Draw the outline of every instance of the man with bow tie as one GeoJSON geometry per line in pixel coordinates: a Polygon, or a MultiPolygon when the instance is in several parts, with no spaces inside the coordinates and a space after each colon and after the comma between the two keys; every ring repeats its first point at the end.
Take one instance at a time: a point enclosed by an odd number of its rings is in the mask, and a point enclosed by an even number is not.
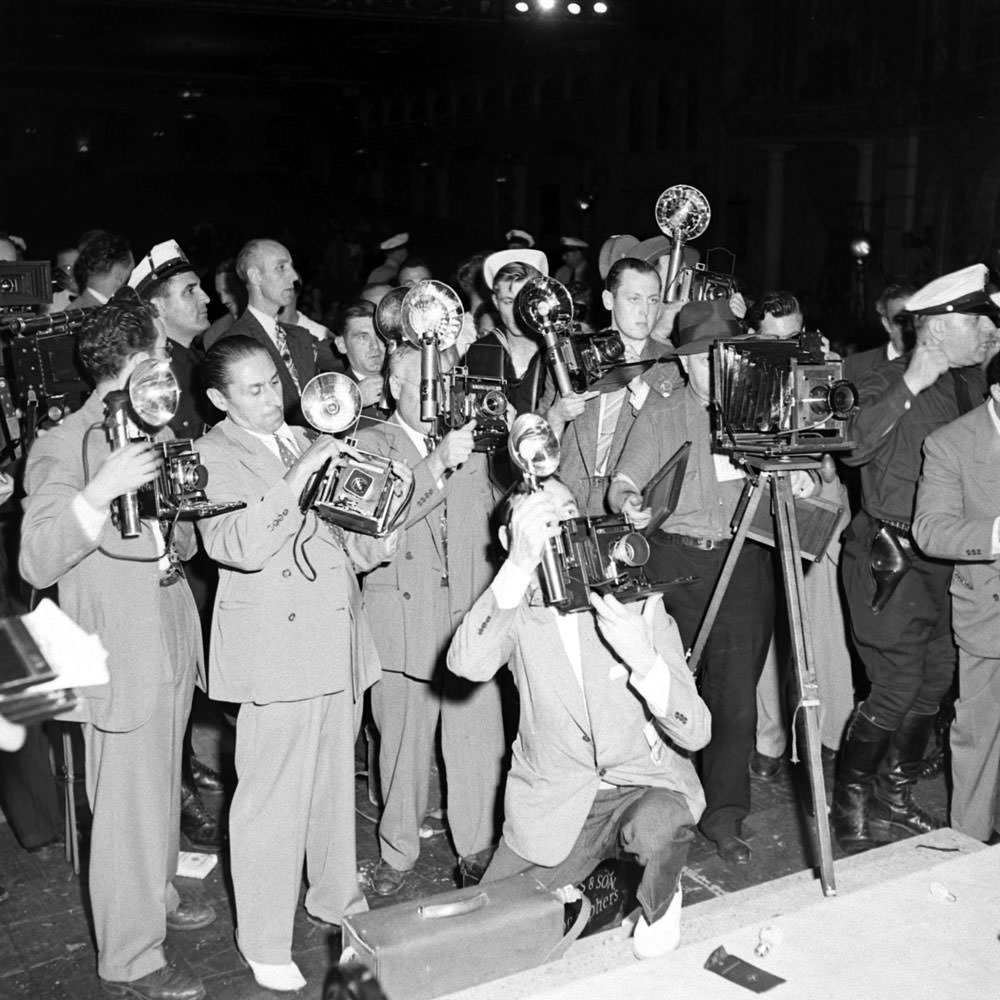
{"type": "Polygon", "coordinates": [[[695,825],[704,807],[704,794],[690,759],[675,748],[696,752],[709,740],[711,720],[686,663],[677,628],[657,595],[640,604],[622,605],[613,597],[592,596],[593,613],[563,614],[539,601],[537,570],[544,547],[558,534],[560,522],[578,516],[576,501],[562,482],[549,478],[538,493],[512,495],[509,525],[501,528],[501,542],[510,546],[506,563],[460,625],[448,654],[448,668],[461,677],[485,682],[507,663],[520,694],[520,722],[507,781],[502,839],[482,882],[488,883],[525,870],[551,889],[580,881],[605,857],[632,856],[644,869],[637,896],[643,910],[632,941],[636,957],[650,958],[676,948],[680,936],[681,874],[695,825]]]}

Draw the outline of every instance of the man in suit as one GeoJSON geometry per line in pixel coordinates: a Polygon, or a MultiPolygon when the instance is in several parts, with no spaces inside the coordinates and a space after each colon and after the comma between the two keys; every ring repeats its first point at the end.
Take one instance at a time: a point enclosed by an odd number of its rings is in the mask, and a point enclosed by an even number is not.
{"type": "Polygon", "coordinates": [[[282,309],[289,306],[296,297],[295,284],[299,279],[289,251],[278,242],[268,239],[253,239],[244,245],[237,256],[236,273],[246,286],[248,299],[247,309],[237,321],[214,340],[203,338],[206,351],[221,339],[233,336],[246,336],[260,343],[272,358],[281,381],[286,422],[304,426],[300,406],[300,392],[308,381],[321,370],[333,370],[335,366],[327,344],[319,342],[305,329],[279,322],[278,316],[282,309]]]}
{"type": "Polygon", "coordinates": [[[365,607],[370,619],[379,623],[376,639],[383,666],[382,680],[372,690],[372,711],[380,733],[379,768],[384,806],[379,826],[380,860],[372,880],[379,896],[398,892],[420,853],[419,829],[427,810],[435,732],[439,721],[448,793],[448,821],[464,877],[481,876],[494,840],[494,819],[505,746],[497,683],[469,684],[447,674],[442,660],[457,625],[492,578],[490,518],[496,505],[484,454],[472,452],[474,421],[448,434],[436,445],[426,437],[435,429],[420,418],[420,352],[404,343],[390,357],[389,387],[398,407],[388,422],[364,429],[358,437],[362,447],[410,465],[414,471],[414,498],[407,515],[398,559],[369,573],[364,582],[365,607]]]}
{"type": "Polygon", "coordinates": [[[882,327],[888,338],[886,342],[868,350],[848,355],[844,361],[844,377],[856,384],[872,366],[890,363],[913,349],[914,339],[913,319],[905,310],[905,303],[917,290],[916,286],[905,283],[891,283],[885,287],[876,302],[876,310],[882,327]]]}
{"type": "Polygon", "coordinates": [[[134,266],[133,256],[128,243],[123,236],[103,230],[94,230],[85,235],[81,242],[79,255],[73,267],[73,273],[81,293],[67,306],[67,310],[79,310],[93,308],[107,303],[110,299],[127,281],[134,266]]]}
{"type": "Polygon", "coordinates": [[[261,986],[281,991],[300,990],[306,983],[291,957],[293,925],[304,861],[309,881],[305,909],[318,921],[338,925],[345,914],[368,908],[357,882],[354,813],[354,744],[364,691],[378,677],[378,660],[355,576],[390,555],[396,540],[363,538],[300,511],[299,498],[310,477],[328,460],[339,464],[346,447],[327,434],[310,443],[304,430],[285,423],[280,377],[270,351],[254,339],[226,336],[207,353],[203,368],[211,402],[227,416],[197,443],[216,501],[245,501],[243,509],[198,522],[207,553],[220,567],[210,643],[210,696],[239,704],[235,761],[238,783],[230,809],[231,864],[240,950],[261,986]]]}
{"type": "Polygon", "coordinates": [[[97,386],[83,406],[33,443],[25,471],[26,494],[20,558],[21,576],[37,589],[58,584],[60,606],[85,629],[98,633],[109,654],[110,685],[85,690],[78,717],[85,725],[87,791],[93,814],[89,879],[100,978],[107,993],[149,1000],[196,1000],[205,994],[200,980],[167,962],[163,948],[166,931],[206,927],[216,916],[208,905],[180,900],[171,880],[176,870],[179,822],[181,745],[200,656],[198,613],[178,562],[194,550],[192,526],[179,523],[166,532],[157,521],[143,521],[139,538],[122,538],[112,521],[111,502],[156,478],[159,462],[148,443],[134,443],[112,452],[102,425],[106,393],[125,388],[135,366],[165,346],[145,305],[127,288],[108,305],[90,311],[80,330],[80,359],[97,386]]]}
{"type": "Polygon", "coordinates": [[[951,687],[956,664],[948,591],[953,569],[948,562],[928,557],[914,542],[911,529],[924,440],[932,432],[974,408],[986,395],[982,367],[994,327],[987,317],[998,311],[986,292],[987,268],[980,263],[933,280],[906,301],[906,311],[915,318],[916,347],[903,357],[870,368],[858,385],[860,406],[847,429],[856,446],[843,460],[861,470],[862,504],[845,533],[842,576],[855,645],[871,684],[869,694],[854,712],[842,747],[832,811],[835,834],[843,849],[852,852],[934,830],[943,824],[912,799],[912,787],[942,699],[951,687]]]}
{"type": "Polygon", "coordinates": [[[502,529],[502,541],[510,543],[507,561],[459,627],[448,654],[448,668],[461,677],[484,682],[508,663],[520,694],[520,721],[506,788],[503,835],[483,882],[526,871],[553,888],[584,879],[605,856],[633,855],[644,870],[638,893],[642,911],[632,945],[638,958],[652,957],[675,948],[680,937],[680,874],[705,800],[691,761],[676,750],[696,751],[707,743],[712,722],[687,667],[676,625],[669,619],[658,596],[639,606],[622,606],[612,597],[592,597],[594,612],[566,615],[540,605],[536,571],[545,545],[559,532],[559,522],[579,515],[576,502],[564,484],[550,478],[538,493],[512,497],[510,527],[502,529]]]}
{"type": "MultiPolygon", "coordinates": [[[[590,517],[606,514],[605,500],[611,472],[616,466],[636,417],[653,385],[659,392],[668,394],[680,379],[673,364],[666,367],[658,364],[649,370],[648,377],[637,376],[626,386],[599,394],[588,393],[559,398],[545,415],[561,443],[560,477],[579,499],[581,511],[590,517]]],[[[650,335],[660,309],[660,280],[655,268],[643,261],[633,258],[622,258],[610,267],[601,301],[611,314],[611,327],[625,347],[624,362],[634,362],[658,359],[673,354],[673,347],[651,339],[650,335]]]]}
{"type": "Polygon", "coordinates": [[[375,331],[373,316],[376,308],[367,300],[358,300],[345,307],[340,317],[334,344],[345,360],[345,372],[358,383],[362,398],[362,417],[383,419],[391,413],[392,401],[386,400],[382,408],[384,384],[383,365],[386,354],[386,345],[375,331]]]}
{"type": "Polygon", "coordinates": [[[951,826],[981,841],[995,842],[1000,825],[997,796],[1000,789],[1000,617],[996,611],[1000,600],[1000,369],[999,354],[990,360],[986,373],[990,398],[982,405],[931,433],[924,441],[924,460],[917,495],[913,535],[924,554],[956,563],[950,585],[953,630],[958,647],[959,692],[951,732],[952,779],[951,826]]]}

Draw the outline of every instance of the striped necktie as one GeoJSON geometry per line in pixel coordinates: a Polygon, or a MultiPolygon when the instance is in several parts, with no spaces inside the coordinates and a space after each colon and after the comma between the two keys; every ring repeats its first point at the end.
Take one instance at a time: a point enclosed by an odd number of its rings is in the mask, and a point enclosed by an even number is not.
{"type": "Polygon", "coordinates": [[[601,410],[596,452],[596,458],[594,471],[597,476],[606,475],[606,469],[620,414],[629,390],[625,388],[615,392],[606,394],[601,397],[601,410]]]}
{"type": "Polygon", "coordinates": [[[288,346],[286,331],[280,322],[276,322],[275,327],[275,341],[280,356],[288,371],[297,390],[301,389],[300,382],[290,350],[288,346]]]}

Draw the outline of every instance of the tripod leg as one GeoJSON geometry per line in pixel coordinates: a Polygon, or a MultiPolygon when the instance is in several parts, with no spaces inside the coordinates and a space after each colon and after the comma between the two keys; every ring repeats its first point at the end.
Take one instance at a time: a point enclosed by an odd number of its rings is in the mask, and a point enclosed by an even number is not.
{"type": "Polygon", "coordinates": [[[802,715],[806,744],[806,760],[813,802],[816,833],[820,856],[820,879],[824,895],[831,896],[836,894],[833,866],[832,841],[826,801],[821,752],[819,716],[819,694],[813,663],[813,646],[808,611],[805,607],[801,556],[789,472],[779,471],[772,477],[778,550],[787,604],[796,680],[800,699],[794,716],[802,715]]]}
{"type": "Polygon", "coordinates": [[[741,515],[735,535],[725,559],[709,603],[695,639],[688,661],[688,665],[693,674],[697,674],[701,659],[745,541],[760,502],[762,491],[760,479],[749,479],[744,489],[746,503],[741,515]]]}

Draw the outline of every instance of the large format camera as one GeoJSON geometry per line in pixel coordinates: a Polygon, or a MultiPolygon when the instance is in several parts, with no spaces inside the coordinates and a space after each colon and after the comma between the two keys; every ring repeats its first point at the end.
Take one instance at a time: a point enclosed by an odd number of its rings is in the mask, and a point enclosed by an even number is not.
{"type": "Polygon", "coordinates": [[[817,454],[854,447],[847,435],[845,422],[858,407],[858,395],[855,386],[843,378],[843,362],[826,358],[820,333],[807,332],[786,340],[753,339],[721,340],[712,345],[713,439],[721,451],[769,456],[792,454],[817,454]]]}
{"type": "MultiPolygon", "coordinates": [[[[631,602],[665,590],[687,580],[649,581],[644,568],[650,556],[649,538],[676,508],[691,445],[686,442],[663,466],[644,490],[643,505],[653,508],[653,517],[647,527],[637,532],[622,515],[583,516],[561,522],[559,535],[551,540],[543,551],[541,574],[546,603],[565,613],[590,610],[590,593],[615,596],[621,602],[631,602]]],[[[538,478],[555,473],[560,457],[559,445],[547,422],[535,414],[523,414],[516,419],[511,429],[508,447],[513,461],[522,469],[530,493],[540,489],[538,478]]]]}
{"type": "MultiPolygon", "coordinates": [[[[328,460],[311,479],[300,498],[300,509],[304,512],[312,508],[319,517],[333,524],[361,534],[382,537],[395,528],[408,505],[412,491],[404,497],[400,479],[390,460],[374,453],[357,450],[357,456],[344,454],[342,462],[335,464],[328,460]]],[[[361,391],[350,377],[338,373],[321,373],[308,382],[301,392],[301,406],[303,414],[312,426],[322,433],[335,434],[357,424],[362,407],[361,391]]]]}
{"type": "Polygon", "coordinates": [[[493,377],[470,374],[467,367],[456,366],[441,376],[442,381],[438,420],[438,435],[442,436],[452,430],[460,428],[471,420],[476,420],[476,426],[473,431],[474,451],[491,453],[502,447],[507,438],[508,430],[506,419],[507,400],[506,395],[506,379],[501,376],[493,377]]]}
{"type": "MultiPolygon", "coordinates": [[[[190,439],[171,439],[153,443],[163,460],[157,477],[137,490],[118,496],[112,506],[112,517],[123,538],[137,538],[141,532],[140,521],[144,518],[164,521],[191,520],[214,516],[243,508],[247,505],[239,501],[216,503],[209,500],[205,493],[208,475],[190,439]]],[[[114,390],[105,396],[105,429],[113,451],[134,442],[151,440],[144,428],[154,430],[167,425],[176,412],[181,392],[167,360],[152,358],[138,364],[130,376],[127,390],[114,390]]]]}

